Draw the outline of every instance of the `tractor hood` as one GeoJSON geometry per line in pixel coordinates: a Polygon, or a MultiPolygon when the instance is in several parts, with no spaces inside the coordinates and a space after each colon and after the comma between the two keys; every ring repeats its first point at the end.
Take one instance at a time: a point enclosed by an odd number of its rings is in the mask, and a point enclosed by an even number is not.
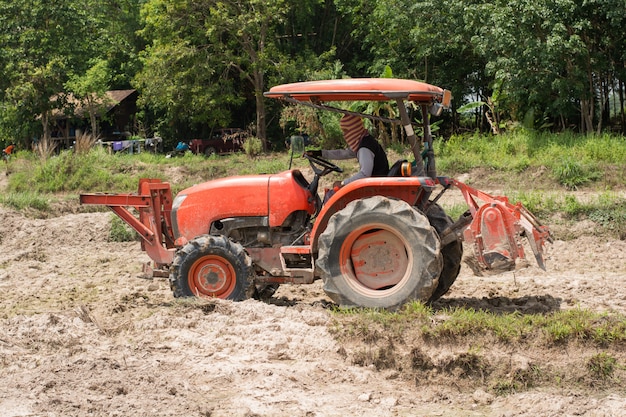
{"type": "Polygon", "coordinates": [[[174,200],[172,210],[173,232],[175,239],[184,238],[189,240],[197,236],[209,233],[212,224],[217,221],[230,218],[251,217],[264,217],[269,227],[279,227],[290,214],[296,211],[306,211],[310,214],[315,213],[315,201],[308,188],[309,183],[299,170],[290,170],[278,174],[264,175],[238,176],[212,180],[186,189],[180,192],[174,200]]]}

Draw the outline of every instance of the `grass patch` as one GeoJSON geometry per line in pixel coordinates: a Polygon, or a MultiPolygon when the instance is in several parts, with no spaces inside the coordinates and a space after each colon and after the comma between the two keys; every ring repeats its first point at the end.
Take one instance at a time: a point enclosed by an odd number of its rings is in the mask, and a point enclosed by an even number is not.
{"type": "MultiPolygon", "coordinates": [[[[123,192],[135,191],[139,177],[148,177],[171,181],[173,176],[177,182],[176,187],[182,189],[198,182],[226,176],[282,172],[289,168],[290,156],[289,152],[277,152],[257,155],[256,149],[250,149],[250,156],[242,152],[226,156],[205,157],[188,153],[180,157],[168,158],[164,155],[147,152],[136,154],[121,153],[109,154],[103,147],[96,147],[87,152],[78,154],[70,151],[63,151],[56,155],[43,159],[31,152],[22,152],[12,161],[8,187],[10,191],[59,192],[96,192],[100,191],[123,192]]],[[[495,172],[520,174],[531,168],[545,167],[555,182],[570,188],[575,188],[604,178],[607,184],[617,186],[624,181],[623,167],[626,160],[626,142],[623,138],[609,135],[589,136],[570,134],[545,134],[521,131],[498,136],[478,135],[453,136],[447,140],[437,139],[434,144],[438,170],[441,174],[453,176],[477,168],[495,172]]],[[[412,158],[411,153],[406,149],[395,146],[389,150],[392,163],[395,156],[412,158]]],[[[356,161],[351,160],[340,164],[348,173],[356,172],[356,161]]],[[[309,167],[307,161],[296,156],[293,160],[293,168],[309,167]]]]}
{"type": "Polygon", "coordinates": [[[598,135],[580,135],[572,133],[552,134],[522,130],[497,136],[474,135],[454,135],[447,140],[436,140],[434,146],[439,171],[452,175],[469,171],[475,168],[486,168],[507,172],[521,172],[530,167],[547,167],[553,174],[554,178],[566,187],[576,187],[599,179],[605,166],[615,165],[622,166],[626,160],[626,141],[621,137],[608,134],[598,135]]]}
{"type": "Polygon", "coordinates": [[[504,343],[524,343],[531,340],[535,343],[540,341],[547,346],[552,346],[575,342],[588,343],[603,347],[626,342],[626,316],[615,314],[599,313],[581,309],[558,311],[547,314],[498,313],[470,308],[458,308],[435,310],[418,302],[411,302],[397,312],[363,309],[335,310],[336,317],[350,318],[341,321],[341,325],[335,328],[335,333],[341,336],[357,336],[368,341],[378,340],[384,335],[401,335],[407,328],[420,329],[421,337],[433,341],[449,341],[481,336],[504,343]]]}
{"type": "Polygon", "coordinates": [[[39,193],[26,191],[20,192],[11,192],[0,194],[0,204],[8,206],[18,210],[30,209],[34,209],[45,212],[50,209],[50,202],[48,197],[39,193]]]}
{"type": "Polygon", "coordinates": [[[587,383],[592,388],[597,380],[605,386],[618,386],[626,368],[620,364],[626,336],[626,315],[607,313],[598,313],[581,309],[558,311],[542,314],[525,314],[520,312],[502,313],[465,307],[436,309],[414,301],[395,313],[368,309],[334,310],[334,324],[330,330],[341,346],[340,353],[349,361],[358,366],[370,366],[378,370],[393,369],[406,380],[431,381],[440,378],[442,383],[453,383],[460,389],[474,390],[480,385],[499,397],[541,386],[560,386],[564,383],[587,383]],[[582,352],[573,355],[566,352],[582,352]]]}
{"type": "Polygon", "coordinates": [[[591,357],[587,362],[587,368],[593,378],[600,380],[606,380],[612,378],[616,370],[619,366],[617,359],[611,355],[605,352],[601,352],[591,357]]]}
{"type": "Polygon", "coordinates": [[[601,173],[599,167],[595,165],[586,165],[570,157],[563,160],[555,164],[552,168],[553,175],[556,181],[570,190],[575,190],[587,183],[595,181],[601,177],[601,173]]]}
{"type": "Polygon", "coordinates": [[[126,242],[137,241],[140,239],[136,231],[129,226],[122,220],[116,215],[112,214],[110,218],[111,220],[111,226],[109,234],[108,240],[112,242],[126,242]]]}

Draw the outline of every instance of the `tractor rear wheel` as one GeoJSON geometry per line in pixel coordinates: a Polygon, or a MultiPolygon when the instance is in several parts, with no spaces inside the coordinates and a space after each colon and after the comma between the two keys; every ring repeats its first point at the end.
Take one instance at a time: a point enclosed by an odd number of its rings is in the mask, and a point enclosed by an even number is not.
{"type": "MultiPolygon", "coordinates": [[[[462,241],[456,240],[442,247],[441,251],[443,258],[443,268],[439,280],[438,285],[429,301],[432,302],[440,298],[446,294],[455,281],[460,271],[463,252],[462,241]]],[[[449,226],[454,222],[445,212],[442,207],[437,204],[433,204],[427,211],[427,216],[430,223],[436,230],[439,235],[449,226]]]]}
{"type": "Polygon", "coordinates": [[[384,308],[394,310],[410,300],[428,301],[436,287],[442,267],[439,238],[425,216],[403,201],[377,196],[352,202],[331,217],[325,231],[320,235],[317,266],[324,283],[324,290],[330,298],[342,307],[384,308]]]}
{"type": "Polygon", "coordinates": [[[170,281],[175,297],[213,297],[238,301],[249,298],[254,288],[251,264],[251,260],[240,244],[234,242],[223,236],[202,235],[190,241],[178,250],[170,269],[170,281]]]}

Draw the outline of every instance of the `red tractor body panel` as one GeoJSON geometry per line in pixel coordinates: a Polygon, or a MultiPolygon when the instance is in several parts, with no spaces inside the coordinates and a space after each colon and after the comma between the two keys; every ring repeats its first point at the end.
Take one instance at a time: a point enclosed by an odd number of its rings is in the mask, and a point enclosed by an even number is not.
{"type": "Polygon", "coordinates": [[[183,190],[176,197],[172,211],[174,234],[175,239],[181,239],[190,240],[198,236],[209,233],[212,224],[219,220],[235,217],[268,217],[269,227],[280,226],[293,211],[306,211],[312,214],[315,210],[314,200],[306,187],[308,184],[299,171],[287,171],[282,173],[271,175],[237,176],[209,181],[183,190]]]}

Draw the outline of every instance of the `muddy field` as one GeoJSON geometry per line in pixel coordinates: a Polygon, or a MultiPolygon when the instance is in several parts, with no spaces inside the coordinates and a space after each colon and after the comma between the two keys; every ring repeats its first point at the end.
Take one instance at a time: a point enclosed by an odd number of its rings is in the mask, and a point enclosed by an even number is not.
{"type": "MultiPolygon", "coordinates": [[[[355,365],[348,346],[341,345],[330,332],[334,319],[320,285],[281,287],[270,302],[248,301],[237,303],[217,301],[198,303],[174,300],[166,280],[140,278],[141,264],[149,260],[137,242],[123,243],[108,242],[111,213],[67,213],[44,220],[0,206],[0,416],[466,416],[620,416],[626,411],[626,391],[620,383],[601,386],[571,380],[500,396],[478,379],[457,383],[455,373],[434,375],[429,379],[406,378],[402,372],[355,365]]],[[[496,276],[477,277],[464,265],[456,284],[436,307],[463,306],[494,311],[517,311],[523,314],[580,308],[626,314],[626,241],[589,233],[589,224],[581,224],[566,232],[572,239],[558,240],[548,249],[547,273],[534,266],[496,276]]],[[[483,356],[506,358],[515,363],[569,361],[598,353],[599,349],[580,346],[519,351],[515,346],[494,346],[493,351],[483,346],[483,356]]],[[[468,339],[465,346],[440,346],[432,354],[433,362],[473,344],[468,339]]],[[[624,352],[611,352],[626,366],[624,352]]]]}

